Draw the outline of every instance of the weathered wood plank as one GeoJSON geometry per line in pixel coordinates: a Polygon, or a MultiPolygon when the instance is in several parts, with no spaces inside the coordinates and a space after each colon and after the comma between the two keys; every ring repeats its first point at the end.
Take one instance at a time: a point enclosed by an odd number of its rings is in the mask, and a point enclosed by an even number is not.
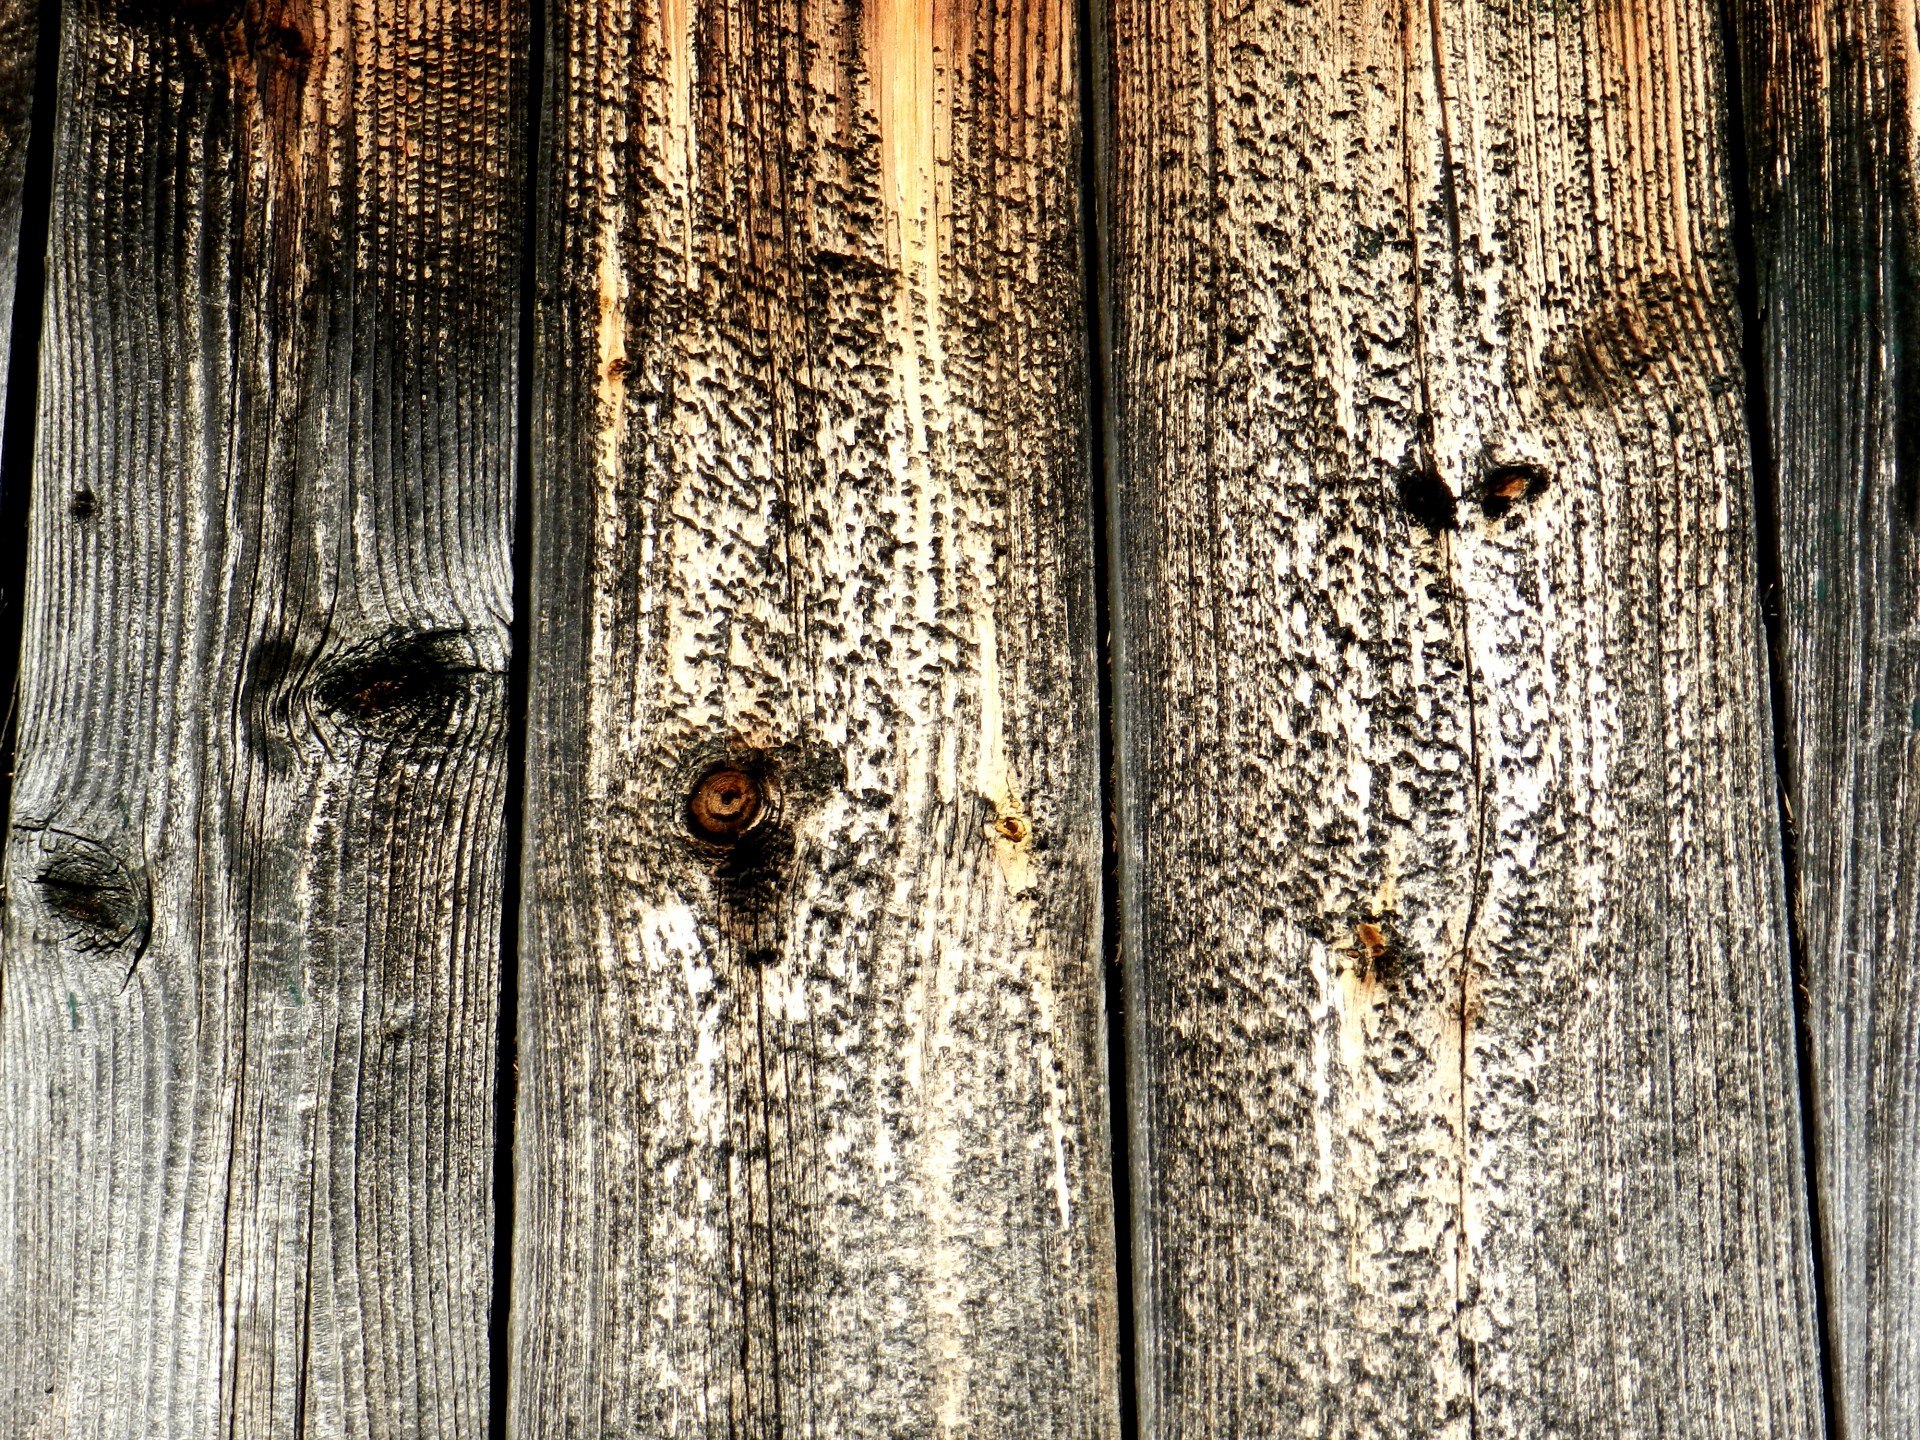
{"type": "Polygon", "coordinates": [[[1075,174],[1077,122],[1070,5],[789,0],[655,5],[568,0],[553,11],[536,413],[535,556],[514,1311],[514,1425],[521,1436],[1107,1436],[1115,1428],[1115,1326],[1100,1005],[1097,719],[1075,174]]]}
{"type": "Polygon", "coordinates": [[[1753,181],[1768,433],[1774,458],[1788,792],[1796,829],[1799,928],[1804,951],[1836,1408],[1846,1437],[1891,1439],[1920,1433],[1920,899],[1920,354],[1920,257],[1916,257],[1915,107],[1920,68],[1914,6],[1899,0],[1832,5],[1759,0],[1741,7],[1749,170],[1753,181]]]}
{"type": "Polygon", "coordinates": [[[66,9],[14,829],[9,838],[0,1104],[0,1428],[10,1436],[474,1437],[486,1427],[504,716],[499,677],[507,652],[525,12],[512,0],[374,7],[81,0],[66,9]]]}
{"type": "Polygon", "coordinates": [[[57,42],[57,34],[42,35],[40,6],[33,0],[0,0],[0,689],[0,834],[7,826],[16,735],[18,665],[25,599],[26,537],[32,454],[34,387],[24,379],[37,362],[48,201],[47,175],[50,168],[51,86],[37,86],[43,68],[51,70],[39,51],[57,42]],[[18,333],[13,325],[24,282],[25,296],[18,333]],[[28,197],[30,154],[36,174],[28,197]],[[46,112],[35,117],[37,102],[46,112]],[[16,383],[16,366],[24,373],[16,383]]]}
{"type": "MultiPolygon", "coordinates": [[[[18,276],[28,149],[32,130],[37,52],[39,41],[39,7],[35,0],[0,0],[0,358],[8,354],[18,276]]],[[[6,365],[0,363],[0,419],[5,416],[9,377],[6,365]]],[[[12,605],[15,597],[7,596],[4,603],[12,605]]]]}
{"type": "Polygon", "coordinates": [[[1769,727],[1726,195],[1720,43],[1712,10],[1696,0],[1517,7],[1494,0],[1112,1],[1108,37],[1124,943],[1129,970],[1143,1434],[1150,1436],[1810,1436],[1822,1430],[1769,727]]]}

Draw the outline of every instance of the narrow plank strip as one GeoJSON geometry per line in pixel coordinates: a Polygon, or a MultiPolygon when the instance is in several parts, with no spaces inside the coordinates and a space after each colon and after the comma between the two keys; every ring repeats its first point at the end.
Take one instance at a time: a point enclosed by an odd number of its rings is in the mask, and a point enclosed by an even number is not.
{"type": "MultiPolygon", "coordinates": [[[[28,149],[32,131],[37,57],[40,29],[38,0],[0,0],[0,357],[8,354],[18,275],[28,149]]],[[[4,417],[9,377],[0,366],[0,417],[4,417]]],[[[53,123],[49,115],[42,123],[53,123]]]]}
{"type": "Polygon", "coordinates": [[[23,1436],[474,1437],[486,1427],[492,1234],[491,1172],[509,558],[525,13],[515,3],[179,5],[82,0],[66,9],[25,653],[21,757],[9,845],[0,1102],[0,1430],[23,1436]]]}
{"type": "Polygon", "coordinates": [[[699,4],[569,0],[554,9],[537,388],[534,619],[514,1298],[514,1424],[520,1436],[1108,1436],[1115,1426],[1115,1329],[1099,970],[1097,718],[1077,224],[1074,37],[1068,4],[706,0],[699,4]]]}
{"type": "Polygon", "coordinates": [[[1117,424],[1117,624],[1124,935],[1130,972],[1144,1436],[1806,1437],[1821,1429],[1785,935],[1726,196],[1720,49],[1713,12],[1697,0],[1514,7],[1492,0],[1112,1],[1111,235],[1117,424]]]}
{"type": "Polygon", "coordinates": [[[1920,37],[1913,5],[1902,0],[1833,6],[1760,0],[1741,6],[1749,164],[1754,191],[1768,425],[1777,476],[1777,530],[1790,809],[1797,823],[1798,914],[1806,968],[1835,1390],[1844,1434],[1857,1440],[1920,1434],[1920,1427],[1920,1008],[1920,488],[1920,254],[1916,254],[1915,105],[1920,98],[1920,37]]]}

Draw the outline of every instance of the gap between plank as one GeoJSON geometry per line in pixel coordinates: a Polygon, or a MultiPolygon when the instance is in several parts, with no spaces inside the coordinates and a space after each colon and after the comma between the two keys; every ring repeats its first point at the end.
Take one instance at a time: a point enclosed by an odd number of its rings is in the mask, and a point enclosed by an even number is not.
{"type": "Polygon", "coordinates": [[[539,287],[537,280],[539,195],[543,156],[541,148],[548,57],[546,0],[528,0],[521,199],[511,547],[512,590],[507,681],[508,732],[502,822],[502,867],[493,1170],[494,1227],[493,1288],[489,1318],[488,1440],[506,1440],[511,1430],[512,1294],[515,1218],[515,1108],[517,1101],[517,1034],[528,731],[531,615],[533,423],[539,287]]]}
{"type": "Polygon", "coordinates": [[[1819,1362],[1823,1432],[1828,1440],[1844,1440],[1846,1429],[1840,1395],[1829,1284],[1829,1224],[1820,1176],[1824,1150],[1814,1069],[1811,1003],[1801,911],[1801,876],[1797,829],[1789,797],[1793,735],[1787,691],[1780,532],[1780,479],[1772,448],[1770,389],[1759,282],[1755,218],[1746,125],[1745,57],[1734,0],[1719,0],[1733,257],[1756,533],[1756,562],[1764,628],[1778,831],[1784,881],[1796,1080],[1799,1101],[1804,1185],[1812,1247],[1811,1266],[1819,1362]]]}
{"type": "Polygon", "coordinates": [[[1105,6],[1102,0],[1076,0],[1076,56],[1080,115],[1079,206],[1088,475],[1092,507],[1093,557],[1101,824],[1104,843],[1101,876],[1101,914],[1117,1326],[1118,1419],[1122,1440],[1137,1440],[1138,1424],[1126,994],[1121,952],[1117,752],[1114,722],[1113,624],[1114,542],[1112,450],[1109,443],[1108,362],[1111,352],[1107,304],[1103,182],[1106,158],[1105,6]]]}
{"type": "MultiPolygon", "coordinates": [[[[0,845],[10,833],[12,792],[16,761],[25,584],[29,557],[28,526],[36,440],[40,355],[52,197],[61,28],[61,0],[41,0],[37,7],[33,88],[24,168],[14,294],[6,374],[6,401],[0,431],[0,694],[4,694],[4,715],[0,719],[0,845]]],[[[4,965],[0,963],[0,1004],[4,1004],[4,965]]]]}

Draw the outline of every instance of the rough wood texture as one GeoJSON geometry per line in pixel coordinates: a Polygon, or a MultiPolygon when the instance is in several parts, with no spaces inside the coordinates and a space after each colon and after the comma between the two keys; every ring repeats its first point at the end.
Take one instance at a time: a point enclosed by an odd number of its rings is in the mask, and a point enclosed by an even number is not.
{"type": "Polygon", "coordinates": [[[474,1437],[486,1427],[493,1128],[506,641],[525,15],[511,0],[428,6],[81,3],[65,19],[17,792],[9,844],[0,1059],[0,1429],[10,1437],[474,1437]]]}
{"type": "Polygon", "coordinates": [[[1124,940],[1130,968],[1142,1432],[1145,1436],[1806,1437],[1822,1431],[1768,709],[1727,213],[1721,54],[1714,14],[1697,0],[1514,7],[1485,0],[1113,1],[1108,39],[1124,940]]]}
{"type": "MultiPolygon", "coordinates": [[[[9,376],[4,362],[11,333],[21,234],[23,190],[32,119],[36,53],[39,33],[37,0],[0,0],[0,417],[4,417],[9,376]]],[[[7,596],[4,603],[14,604],[14,597],[7,596]]]]}
{"type": "Polygon", "coordinates": [[[1106,1436],[1114,1432],[1116,1351],[1099,964],[1097,723],[1077,225],[1074,45],[1067,5],[799,0],[649,5],[569,0],[552,17],[537,393],[534,620],[513,1336],[515,1432],[523,1436],[1106,1436]]]}
{"type": "Polygon", "coordinates": [[[1920,210],[1915,191],[1920,24],[1909,0],[1866,0],[1830,5],[1797,0],[1755,0],[1741,7],[1749,162],[1754,191],[1768,428],[1775,464],[1790,809],[1796,822],[1799,924],[1806,966],[1818,1157],[1838,1430],[1852,1440],[1892,1440],[1920,1433],[1920,843],[1920,380],[1920,210]]]}

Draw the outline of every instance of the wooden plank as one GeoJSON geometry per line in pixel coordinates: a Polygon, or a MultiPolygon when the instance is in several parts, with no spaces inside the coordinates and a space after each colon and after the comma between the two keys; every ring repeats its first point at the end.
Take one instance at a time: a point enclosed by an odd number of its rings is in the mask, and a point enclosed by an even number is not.
{"type": "MultiPolygon", "coordinates": [[[[40,51],[56,49],[58,34],[51,26],[44,35],[36,0],[0,0],[0,357],[0,518],[0,690],[0,835],[8,830],[17,735],[19,659],[23,619],[33,432],[31,407],[35,402],[51,168],[52,85],[52,64],[40,51]],[[17,332],[14,324],[17,301],[22,323],[17,332]]],[[[4,851],[0,849],[0,906],[4,906],[4,851]]],[[[4,951],[0,947],[0,1004],[4,993],[4,951]]]]}
{"type": "MultiPolygon", "coordinates": [[[[32,131],[37,52],[39,40],[39,7],[35,0],[0,0],[0,354],[5,354],[10,339],[19,266],[28,149],[32,131]]],[[[0,419],[5,417],[8,383],[6,367],[0,365],[0,419]]],[[[37,221],[31,228],[35,238],[41,234],[37,221]]],[[[37,255],[28,263],[38,265],[37,255]]]]}
{"type": "Polygon", "coordinates": [[[1123,938],[1129,969],[1143,1436],[1810,1436],[1822,1431],[1786,940],[1727,200],[1721,46],[1713,10],[1697,0],[1516,7],[1492,0],[1112,1],[1109,39],[1123,938]]]}
{"type": "Polygon", "coordinates": [[[1101,1005],[1096,684],[1077,226],[1074,32],[1069,5],[775,0],[690,5],[568,0],[553,10],[536,403],[535,556],[513,1340],[515,1434],[537,1436],[1113,1435],[1116,1353],[1101,1005]]]}
{"type": "Polygon", "coordinates": [[[476,1436],[487,1426],[495,1062],[515,370],[526,16],[518,4],[187,6],[84,0],[65,9],[47,314],[0,1043],[0,1429],[15,1436],[476,1436]]]}
{"type": "Polygon", "coordinates": [[[1920,1434],[1920,1254],[1913,1241],[1920,1222],[1920,974],[1920,573],[1920,380],[1914,106],[1920,71],[1914,7],[1907,3],[1821,5],[1761,0],[1741,7],[1746,128],[1757,225],[1761,368],[1767,379],[1766,429],[1774,459],[1788,796],[1796,826],[1797,916],[1804,951],[1834,1391],[1840,1433],[1860,1439],[1920,1434]]]}

